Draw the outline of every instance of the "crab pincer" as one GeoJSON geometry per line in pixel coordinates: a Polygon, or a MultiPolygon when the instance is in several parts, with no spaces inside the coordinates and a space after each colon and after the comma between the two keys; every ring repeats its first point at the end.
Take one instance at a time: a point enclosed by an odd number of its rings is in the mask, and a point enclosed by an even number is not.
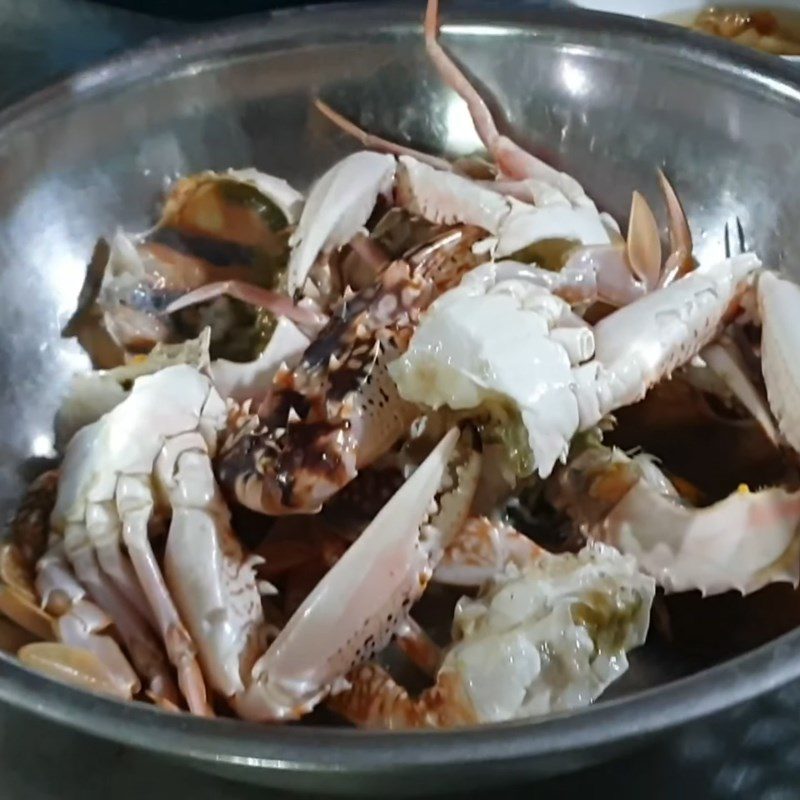
{"type": "Polygon", "coordinates": [[[465,521],[480,471],[480,444],[474,429],[466,428],[461,434],[454,428],[445,436],[342,557],[311,592],[266,651],[250,668],[245,690],[232,699],[233,706],[241,717],[264,720],[294,719],[308,712],[327,695],[347,688],[346,673],[381,651],[402,627],[412,606],[421,597],[448,543],[465,521]]]}

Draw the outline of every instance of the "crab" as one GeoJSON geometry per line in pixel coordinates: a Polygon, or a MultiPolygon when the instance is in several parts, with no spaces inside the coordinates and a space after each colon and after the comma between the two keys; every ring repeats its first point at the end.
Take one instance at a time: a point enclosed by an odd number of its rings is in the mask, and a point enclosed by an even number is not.
{"type": "MultiPolygon", "coordinates": [[[[226,407],[207,374],[187,364],[176,364],[136,379],[128,397],[96,421],[82,428],[72,437],[60,469],[57,494],[49,522],[48,547],[36,563],[38,594],[47,609],[53,598],[69,598],[73,615],[80,613],[90,630],[100,630],[112,620],[134,676],[141,676],[148,694],[163,705],[175,705],[181,696],[193,714],[212,714],[211,694],[225,699],[240,716],[261,720],[295,718],[312,709],[358,662],[383,648],[400,626],[410,639],[413,623],[403,621],[403,612],[421,595],[453,532],[462,526],[476,485],[480,459],[475,433],[453,429],[437,445],[343,557],[321,581],[276,636],[265,621],[260,595],[273,589],[255,576],[259,558],[245,552],[230,528],[229,512],[215,483],[211,461],[226,423],[226,407]],[[166,529],[163,563],[157,558],[151,537],[166,529]],[[103,611],[91,617],[85,599],[103,611]],[[175,694],[171,676],[174,668],[181,695],[175,694]]],[[[91,649],[111,671],[113,657],[95,645],[91,649]]]]}

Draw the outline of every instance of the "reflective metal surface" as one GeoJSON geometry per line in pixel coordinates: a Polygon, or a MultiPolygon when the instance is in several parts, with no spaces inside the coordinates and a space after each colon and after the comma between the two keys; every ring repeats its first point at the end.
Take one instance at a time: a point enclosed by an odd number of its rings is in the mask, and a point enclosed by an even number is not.
{"type": "MultiPolygon", "coordinates": [[[[478,145],[463,106],[440,83],[424,58],[419,25],[422,3],[328,8],[244,23],[175,45],[152,48],[82,74],[0,115],[0,313],[3,319],[0,447],[0,510],[10,513],[25,481],[52,453],[52,419],[69,373],[87,365],[81,352],[58,334],[73,308],[94,239],[120,225],[133,230],[148,224],[165,175],[251,164],[285,175],[301,186],[354,145],[313,113],[309,100],[317,94],[373,131],[408,140],[422,148],[464,154],[478,145]]],[[[574,11],[500,10],[496,4],[446,3],[444,39],[505,111],[509,128],[549,159],[576,175],[607,209],[623,219],[633,187],[656,194],[655,166],[664,166],[682,194],[702,259],[722,255],[724,223],[739,215],[750,242],[766,261],[791,271],[800,240],[794,212],[800,198],[800,167],[793,142],[800,115],[800,85],[794,67],[703,37],[645,22],[574,11]]],[[[800,636],[792,634],[758,650],[692,675],[698,666],[644,647],[613,695],[591,709],[534,724],[519,723],[454,733],[376,734],[329,728],[256,726],[229,721],[204,721],[97,698],[48,682],[0,656],[0,698],[61,722],[245,779],[296,788],[357,791],[412,788],[386,779],[412,770],[430,788],[452,789],[565,771],[608,757],[668,727],[735,703],[800,675],[800,636]]]]}

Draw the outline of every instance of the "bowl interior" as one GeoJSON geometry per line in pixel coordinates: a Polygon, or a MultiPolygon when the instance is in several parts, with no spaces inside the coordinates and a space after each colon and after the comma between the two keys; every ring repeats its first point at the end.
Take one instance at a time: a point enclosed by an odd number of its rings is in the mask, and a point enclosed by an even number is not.
{"type": "MultiPolygon", "coordinates": [[[[94,240],[116,229],[143,230],[150,222],[165,179],[205,169],[252,166],[283,176],[301,188],[355,144],[315,113],[310,101],[317,95],[367,129],[432,152],[464,155],[480,146],[463,103],[441,84],[425,57],[418,24],[421,9],[416,5],[324,10],[251,25],[126,59],[81,76],[3,116],[0,136],[0,316],[4,321],[0,360],[5,379],[0,385],[0,511],[10,515],[26,482],[53,456],[53,418],[70,374],[89,365],[76,343],[60,339],[60,330],[73,310],[94,240]]],[[[725,224],[739,217],[748,243],[769,264],[799,275],[800,230],[794,210],[800,205],[800,167],[793,135],[800,117],[800,91],[784,66],[706,38],[631,20],[600,24],[597,17],[579,12],[501,12],[499,17],[460,6],[456,24],[444,24],[443,41],[480,82],[516,137],[552,163],[576,176],[604,208],[624,222],[633,188],[658,201],[656,167],[664,167],[685,204],[701,262],[723,257],[725,224]]],[[[646,647],[634,655],[632,670],[610,696],[631,696],[709,665],[646,647]]]]}

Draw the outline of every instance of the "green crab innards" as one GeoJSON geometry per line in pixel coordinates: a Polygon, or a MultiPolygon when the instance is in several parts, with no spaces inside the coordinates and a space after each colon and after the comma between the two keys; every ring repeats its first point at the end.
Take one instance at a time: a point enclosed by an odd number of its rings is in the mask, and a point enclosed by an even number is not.
{"type": "Polygon", "coordinates": [[[489,158],[451,163],[366,134],[320,101],[318,109],[365,147],[333,165],[304,195],[283,180],[251,169],[191,175],[171,187],[158,224],[144,236],[119,233],[96,249],[78,311],[67,328],[88,350],[98,369],[75,377],[56,421],[61,465],[31,485],[0,558],[1,639],[24,663],[86,688],[199,715],[228,714],[267,722],[299,719],[320,704],[357,725],[396,728],[463,725],[534,717],[589,704],[627,669],[627,652],[645,642],[656,590],[751,593],[773,582],[798,582],[800,507],[794,452],[800,445],[797,318],[800,289],[747,252],[708,265],[695,263],[689,226],[675,191],[660,174],[668,224],[666,246],[648,201],[634,193],[626,237],[573,178],[544,164],[497,131],[485,104],[437,41],[437,3],[429,2],[425,28],[427,50],[442,79],[466,100],[489,158]],[[726,412],[729,423],[753,427],[783,465],[781,485],[699,501],[686,482],[646,454],[614,448],[614,420],[667,380],[726,412]],[[519,523],[521,517],[570,527],[569,548],[558,551],[519,523]],[[452,617],[446,642],[417,620],[422,596],[441,599],[440,620],[452,617]],[[429,685],[411,694],[388,669],[398,648],[429,685]]]}

